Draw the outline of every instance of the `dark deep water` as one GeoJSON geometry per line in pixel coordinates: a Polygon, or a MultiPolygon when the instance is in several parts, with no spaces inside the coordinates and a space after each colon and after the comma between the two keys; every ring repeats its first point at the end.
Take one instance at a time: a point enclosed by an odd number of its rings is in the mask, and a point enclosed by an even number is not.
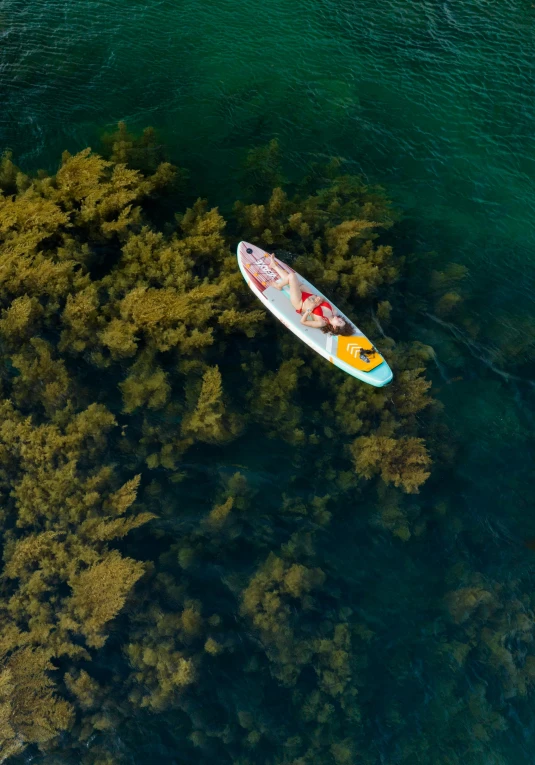
{"type": "MultiPolygon", "coordinates": [[[[56,169],[62,150],[98,149],[99,134],[124,119],[130,128],[158,127],[173,161],[190,169],[192,189],[226,211],[240,195],[241,164],[247,150],[278,136],[289,173],[297,177],[320,159],[342,156],[351,170],[384,187],[403,217],[388,237],[402,253],[435,253],[437,268],[450,261],[467,267],[465,308],[443,320],[416,313],[402,326],[409,338],[434,346],[437,361],[431,369],[444,417],[457,442],[456,468],[436,480],[433,489],[453,515],[404,541],[368,522],[359,506],[342,508],[327,532],[316,565],[336,572],[339,584],[329,596],[354,609],[375,634],[368,650],[367,686],[358,689],[367,714],[366,750],[354,763],[533,763],[534,694],[501,689],[493,650],[484,648],[452,691],[446,655],[442,668],[436,657],[445,594],[452,588],[452,571],[469,570],[500,591],[503,602],[522,601],[531,623],[535,553],[525,542],[535,537],[533,502],[533,447],[535,359],[534,277],[535,271],[535,112],[534,5],[518,0],[492,4],[478,0],[461,3],[408,0],[317,2],[278,0],[267,3],[216,1],[77,2],[0,0],[0,147],[9,147],[23,170],[56,169]],[[477,682],[490,689],[480,753],[467,755],[462,733],[445,733],[449,720],[474,707],[477,682]],[[439,736],[438,750],[428,752],[418,746],[423,731],[427,741],[439,736]],[[395,710],[389,704],[393,681],[397,686],[395,710]]],[[[210,485],[237,466],[259,492],[267,518],[270,510],[270,487],[282,481],[277,441],[257,442],[253,433],[229,448],[207,468],[200,453],[187,454],[189,479],[175,490],[192,509],[203,502],[202,484],[210,485]]],[[[182,747],[181,721],[166,711],[141,717],[121,732],[117,750],[131,763],[190,763],[203,756],[182,747]]],[[[255,708],[254,692],[236,657],[228,668],[228,690],[255,708]]],[[[288,699],[282,696],[262,699],[275,720],[288,699]]],[[[483,627],[464,638],[471,645],[489,638],[483,627]]],[[[206,573],[206,588],[226,573],[214,569],[206,573]]],[[[500,644],[508,649],[520,637],[510,633],[500,644]]],[[[282,542],[285,531],[272,528],[272,539],[282,542]]]]}

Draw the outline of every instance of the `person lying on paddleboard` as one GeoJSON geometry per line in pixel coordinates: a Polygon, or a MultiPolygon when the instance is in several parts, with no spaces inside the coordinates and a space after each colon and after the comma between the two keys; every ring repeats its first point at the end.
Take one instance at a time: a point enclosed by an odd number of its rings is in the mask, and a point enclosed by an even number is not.
{"type": "Polygon", "coordinates": [[[280,276],[280,280],[272,285],[280,291],[284,286],[289,285],[291,303],[297,313],[301,314],[301,325],[320,329],[325,333],[335,335],[350,336],[354,334],[354,328],[341,317],[334,314],[332,306],[320,296],[303,291],[297,275],[293,272],[289,273],[276,264],[274,254],[270,254],[269,266],[280,276]]]}

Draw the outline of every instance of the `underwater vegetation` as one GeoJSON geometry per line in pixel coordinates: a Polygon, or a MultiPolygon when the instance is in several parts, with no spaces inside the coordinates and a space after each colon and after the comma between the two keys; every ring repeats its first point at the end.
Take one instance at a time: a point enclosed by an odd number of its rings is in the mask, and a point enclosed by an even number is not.
{"type": "MultiPolygon", "coordinates": [[[[0,479],[3,561],[0,595],[0,762],[28,751],[51,762],[119,763],[128,759],[116,740],[133,734],[131,725],[163,724],[177,749],[203,762],[282,765],[401,763],[469,762],[504,725],[502,696],[527,695],[535,679],[531,602],[465,565],[454,567],[432,614],[437,638],[424,659],[442,681],[415,737],[412,720],[404,716],[403,698],[412,682],[408,658],[382,649],[365,607],[360,609],[343,570],[318,553],[339,526],[388,535],[400,550],[429,534],[461,535],[462,523],[434,488],[433,471],[451,471],[456,453],[425,371],[435,357],[431,347],[405,339],[391,322],[409,266],[382,238],[397,220],[383,191],[347,174],[337,160],[297,181],[286,181],[277,141],[253,151],[245,162],[249,197],[237,202],[228,221],[205,199],[193,199],[162,220],[173,199],[187,195],[187,172],[167,162],[152,129],[134,137],[122,123],[99,150],[64,154],[56,174],[26,175],[6,152],[0,164],[0,479]],[[396,376],[386,389],[373,389],[334,369],[270,319],[244,287],[234,253],[241,238],[294,257],[293,265],[337,300],[379,344],[396,376]],[[467,672],[484,664],[493,681],[471,684],[467,672]],[[390,727],[387,752],[374,745],[376,726],[390,727]],[[260,480],[251,465],[270,465],[279,480],[260,480]]],[[[455,267],[435,277],[438,317],[447,317],[459,302],[452,288],[464,275],[455,267]]]]}

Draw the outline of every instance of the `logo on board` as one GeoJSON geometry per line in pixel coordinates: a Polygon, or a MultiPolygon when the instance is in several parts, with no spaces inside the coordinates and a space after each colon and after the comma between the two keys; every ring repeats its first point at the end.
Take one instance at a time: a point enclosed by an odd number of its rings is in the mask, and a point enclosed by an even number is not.
{"type": "Polygon", "coordinates": [[[260,260],[255,261],[255,265],[258,269],[260,271],[264,274],[271,277],[277,278],[277,274],[271,269],[269,267],[264,261],[259,259],[260,260]]]}

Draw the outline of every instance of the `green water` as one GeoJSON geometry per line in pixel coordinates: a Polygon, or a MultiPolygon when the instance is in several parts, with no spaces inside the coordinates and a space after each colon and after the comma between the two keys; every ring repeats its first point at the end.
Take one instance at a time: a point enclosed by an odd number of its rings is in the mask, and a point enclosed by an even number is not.
{"type": "MultiPolygon", "coordinates": [[[[341,509],[327,534],[317,563],[334,574],[333,598],[353,608],[374,633],[359,693],[363,709],[361,762],[391,765],[408,762],[444,765],[463,760],[467,745],[458,727],[451,733],[448,722],[468,709],[476,682],[488,685],[494,711],[505,720],[470,763],[533,763],[533,696],[505,692],[480,656],[450,693],[448,658],[441,668],[435,649],[450,628],[443,628],[445,594],[452,586],[452,569],[463,567],[501,585],[504,600],[523,599],[531,623],[535,553],[523,544],[535,535],[532,485],[535,365],[533,304],[535,228],[534,37],[535,10],[530,2],[511,0],[498,4],[392,0],[388,3],[279,0],[265,4],[216,0],[212,3],[155,1],[80,3],[0,0],[0,146],[12,148],[17,162],[25,171],[56,170],[61,153],[99,145],[99,134],[125,119],[131,129],[156,126],[174,163],[190,169],[189,197],[201,195],[227,212],[239,193],[246,150],[278,137],[289,177],[298,178],[315,162],[339,155],[351,170],[384,187],[403,216],[389,237],[397,251],[426,258],[435,251],[437,268],[451,261],[468,266],[463,315],[447,317],[448,328],[417,310],[401,322],[408,337],[434,346],[437,362],[432,369],[436,395],[444,404],[443,416],[458,446],[454,466],[433,479],[423,502],[432,505],[434,495],[449,499],[452,521],[437,520],[405,543],[371,524],[357,505],[341,509]],[[425,750],[424,740],[437,740],[437,750],[425,750]]],[[[130,763],[233,762],[233,750],[195,751],[181,739],[181,722],[171,711],[134,720],[117,732],[116,751],[130,763]]],[[[280,477],[280,464],[271,454],[276,442],[253,443],[221,456],[215,470],[228,471],[238,463],[264,496],[280,477]]],[[[254,699],[256,691],[234,656],[225,678],[217,677],[219,699],[240,698],[276,722],[284,715],[287,693],[254,699]]],[[[203,504],[193,481],[182,500],[203,504]]],[[[409,303],[418,300],[416,281],[406,285],[409,303]]],[[[207,575],[206,588],[225,573],[214,568],[207,575]]],[[[188,459],[192,476],[204,468],[192,455],[188,459]]],[[[281,543],[284,529],[270,532],[281,543]]]]}

